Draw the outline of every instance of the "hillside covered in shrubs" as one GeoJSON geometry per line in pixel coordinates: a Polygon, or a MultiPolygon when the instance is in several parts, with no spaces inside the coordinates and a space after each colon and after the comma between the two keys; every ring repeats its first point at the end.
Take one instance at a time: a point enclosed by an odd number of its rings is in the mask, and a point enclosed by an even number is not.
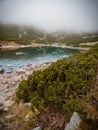
{"type": "Polygon", "coordinates": [[[98,32],[88,33],[69,33],[65,31],[66,32],[57,32],[49,33],[42,30],[36,28],[32,26],[15,25],[11,24],[0,24],[0,41],[13,41],[20,44],[24,44],[27,45],[31,43],[37,43],[41,44],[39,43],[47,44],[60,43],[68,45],[78,46],[78,44],[83,43],[90,42],[94,42],[98,41],[98,32]]]}
{"type": "MultiPolygon", "coordinates": [[[[52,63],[52,65],[47,68],[43,70],[33,72],[28,78],[27,80],[24,80],[20,83],[16,93],[18,101],[22,100],[25,102],[31,102],[32,106],[32,108],[33,112],[35,108],[38,110],[39,114],[38,115],[39,123],[42,127],[43,123],[39,118],[39,117],[45,113],[49,113],[51,116],[51,112],[60,113],[63,117],[66,123],[67,122],[68,122],[73,113],[73,112],[77,112],[80,116],[82,120],[81,126],[81,130],[83,129],[86,130],[94,130],[92,129],[97,130],[98,126],[98,90],[97,82],[98,78],[98,44],[97,44],[93,47],[87,52],[65,58],[56,62],[52,63]]],[[[44,124],[45,126],[45,121],[44,124]]]]}

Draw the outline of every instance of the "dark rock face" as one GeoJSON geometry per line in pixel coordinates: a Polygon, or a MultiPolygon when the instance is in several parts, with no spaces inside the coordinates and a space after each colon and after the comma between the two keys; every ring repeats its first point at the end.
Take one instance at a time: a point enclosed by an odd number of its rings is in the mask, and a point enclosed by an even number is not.
{"type": "Polygon", "coordinates": [[[3,74],[4,73],[4,69],[2,68],[0,68],[0,73],[3,74]]]}

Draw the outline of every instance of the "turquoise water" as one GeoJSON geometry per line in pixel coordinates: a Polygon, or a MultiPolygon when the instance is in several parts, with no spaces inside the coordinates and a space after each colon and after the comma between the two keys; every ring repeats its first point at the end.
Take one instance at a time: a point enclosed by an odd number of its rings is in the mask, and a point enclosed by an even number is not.
{"type": "Polygon", "coordinates": [[[58,47],[30,47],[26,48],[23,48],[15,50],[0,50],[0,67],[4,68],[6,72],[7,71],[10,69],[16,70],[17,69],[21,67],[26,66],[28,64],[32,64],[36,65],[41,64],[45,62],[50,62],[55,61],[59,59],[63,59],[62,58],[70,56],[74,54],[79,53],[79,50],[71,49],[64,48],[58,47]]]}

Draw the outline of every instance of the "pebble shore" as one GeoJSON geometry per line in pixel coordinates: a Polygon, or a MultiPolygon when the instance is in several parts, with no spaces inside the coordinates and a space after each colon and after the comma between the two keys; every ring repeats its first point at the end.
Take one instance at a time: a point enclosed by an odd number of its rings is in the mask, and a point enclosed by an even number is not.
{"type": "Polygon", "coordinates": [[[0,74],[0,104],[2,104],[2,108],[1,106],[0,109],[2,109],[7,110],[10,105],[12,105],[13,102],[14,104],[14,101],[11,101],[11,97],[14,93],[15,94],[16,89],[17,89],[20,82],[21,81],[24,79],[27,79],[28,75],[32,74],[33,71],[40,70],[44,69],[50,65],[52,64],[49,62],[41,64],[40,65],[34,66],[32,64],[28,64],[26,67],[20,68],[15,71],[13,71],[10,73],[8,73],[0,74]]]}

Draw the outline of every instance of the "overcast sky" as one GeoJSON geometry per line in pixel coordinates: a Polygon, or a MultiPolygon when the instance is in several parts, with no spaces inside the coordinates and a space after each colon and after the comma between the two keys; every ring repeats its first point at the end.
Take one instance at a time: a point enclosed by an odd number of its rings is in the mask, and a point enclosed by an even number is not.
{"type": "Polygon", "coordinates": [[[64,30],[71,31],[98,31],[98,0],[0,0],[0,21],[4,22],[5,23],[9,23],[22,24],[31,25],[50,31],[64,30]]]}

